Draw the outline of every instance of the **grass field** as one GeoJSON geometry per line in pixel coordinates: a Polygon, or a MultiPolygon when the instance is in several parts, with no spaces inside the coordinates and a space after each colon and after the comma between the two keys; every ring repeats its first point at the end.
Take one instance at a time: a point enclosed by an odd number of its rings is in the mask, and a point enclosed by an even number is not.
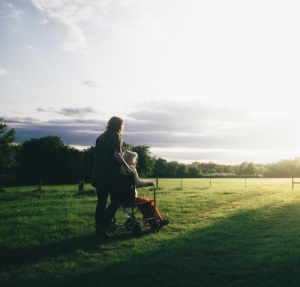
{"type": "MultiPolygon", "coordinates": [[[[237,287],[254,286],[291,287],[300,285],[300,184],[292,190],[291,179],[246,179],[222,179],[194,179],[174,180],[160,179],[157,191],[157,204],[163,216],[170,218],[171,224],[163,228],[157,233],[153,233],[147,228],[142,229],[142,236],[135,237],[124,229],[118,229],[113,238],[103,240],[94,238],[94,213],[96,202],[95,190],[86,185],[86,192],[78,192],[77,186],[65,186],[43,187],[43,192],[37,191],[37,187],[7,188],[5,192],[0,194],[0,215],[1,227],[0,250],[1,254],[0,273],[0,286],[122,286],[127,287],[146,286],[204,286],[237,287]]],[[[138,190],[141,195],[152,196],[153,192],[150,187],[138,190]]],[[[118,211],[117,218],[119,222],[125,220],[125,215],[118,211]]]]}

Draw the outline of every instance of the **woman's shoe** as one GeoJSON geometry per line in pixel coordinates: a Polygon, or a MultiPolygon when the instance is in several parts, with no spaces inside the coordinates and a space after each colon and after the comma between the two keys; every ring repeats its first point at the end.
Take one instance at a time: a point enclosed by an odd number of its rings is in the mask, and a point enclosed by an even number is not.
{"type": "Polygon", "coordinates": [[[159,224],[160,224],[160,228],[162,228],[164,226],[168,225],[170,221],[169,219],[162,219],[159,224]]]}

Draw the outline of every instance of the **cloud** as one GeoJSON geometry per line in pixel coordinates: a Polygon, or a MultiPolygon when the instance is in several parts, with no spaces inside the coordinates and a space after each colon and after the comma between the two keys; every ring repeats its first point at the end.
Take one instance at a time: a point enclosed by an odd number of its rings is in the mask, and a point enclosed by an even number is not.
{"type": "MultiPolygon", "coordinates": [[[[156,32],[153,28],[154,23],[151,17],[144,19],[144,13],[149,14],[146,8],[141,8],[143,5],[139,2],[119,0],[118,1],[106,0],[97,1],[93,0],[88,0],[84,1],[80,0],[67,1],[49,0],[31,0],[32,4],[44,18],[42,23],[51,27],[55,35],[61,41],[63,49],[70,52],[81,52],[86,53],[89,47],[89,41],[88,37],[93,29],[97,29],[98,37],[101,38],[101,30],[108,31],[112,35],[124,38],[128,41],[138,44],[137,35],[147,35],[149,29],[157,36],[156,32]],[[85,31],[86,24],[88,24],[90,29],[85,31]],[[127,23],[135,23],[134,28],[127,23]]],[[[143,38],[151,42],[147,36],[143,38]]]]}
{"type": "Polygon", "coordinates": [[[96,113],[96,112],[93,108],[89,107],[79,108],[63,108],[59,110],[56,110],[50,107],[51,108],[44,108],[41,107],[37,108],[38,113],[39,112],[48,113],[50,112],[65,116],[70,117],[80,117],[91,116],[91,115],[96,113]]]}
{"type": "Polygon", "coordinates": [[[91,18],[98,17],[94,12],[95,8],[92,1],[89,5],[89,1],[83,4],[82,5],[82,1],[76,1],[68,2],[48,0],[40,1],[42,0],[30,0],[34,6],[40,13],[45,19],[44,23],[50,26],[56,35],[62,43],[62,48],[67,51],[72,52],[85,52],[88,47],[88,43],[83,30],[79,25],[83,22],[92,22],[91,18]]]}
{"type": "Polygon", "coordinates": [[[76,146],[84,146],[88,147],[94,145],[95,140],[97,136],[101,132],[101,127],[105,126],[107,122],[101,121],[76,119],[74,120],[52,120],[43,122],[37,119],[31,118],[5,118],[6,123],[9,128],[14,128],[16,131],[16,142],[21,143],[25,141],[29,140],[33,138],[38,138],[50,135],[60,137],[64,143],[76,146]]]}
{"type": "Polygon", "coordinates": [[[128,115],[130,120],[136,122],[136,128],[144,132],[144,133],[149,131],[174,133],[179,135],[184,134],[194,134],[201,135],[219,133],[220,129],[222,131],[236,128],[248,121],[247,114],[245,111],[228,106],[221,106],[217,104],[211,104],[195,102],[185,102],[165,101],[163,102],[147,104],[147,108],[140,108],[128,115]]]}
{"type": "Polygon", "coordinates": [[[48,109],[43,108],[39,107],[41,108],[37,108],[37,111],[42,112],[47,112],[45,113],[51,112],[54,110],[52,108],[48,108],[48,109]]]}
{"type": "Polygon", "coordinates": [[[13,4],[4,2],[0,4],[0,19],[20,19],[24,13],[19,9],[15,7],[14,6],[13,4]]]}
{"type": "Polygon", "coordinates": [[[49,25],[54,29],[56,34],[63,42],[62,48],[67,51],[73,52],[80,51],[84,51],[88,47],[86,38],[85,37],[83,32],[76,24],[71,21],[67,21],[66,19],[61,19],[57,18],[54,16],[49,16],[48,19],[49,25]]]}
{"type": "Polygon", "coordinates": [[[40,124],[40,120],[30,117],[15,117],[13,118],[5,118],[5,120],[8,126],[10,126],[14,128],[16,127],[20,127],[22,128],[26,126],[27,125],[36,125],[40,124]]]}
{"type": "Polygon", "coordinates": [[[82,117],[88,115],[96,113],[96,112],[93,108],[89,107],[84,107],[86,108],[64,108],[57,112],[59,114],[66,116],[72,116],[70,117],[77,116],[82,117]]]}
{"type": "Polygon", "coordinates": [[[99,86],[99,82],[97,81],[95,81],[87,80],[83,82],[83,85],[93,88],[97,88],[99,86]]]}
{"type": "MultiPolygon", "coordinates": [[[[206,161],[237,163],[245,161],[262,162],[271,162],[274,158],[281,159],[291,156],[297,156],[299,144],[299,139],[297,133],[292,134],[286,127],[280,126],[280,119],[272,119],[262,122],[249,114],[248,108],[238,108],[203,104],[165,101],[158,103],[147,103],[138,107],[137,111],[129,113],[125,116],[125,131],[122,137],[125,142],[135,145],[143,145],[150,146],[154,156],[160,157],[170,160],[176,160],[181,162],[206,161]]],[[[59,136],[64,142],[74,146],[93,146],[98,135],[102,133],[105,129],[108,119],[95,120],[93,116],[94,110],[90,107],[85,108],[64,108],[59,112],[70,119],[53,120],[44,122],[30,118],[14,118],[6,119],[7,125],[16,129],[16,138],[19,143],[32,138],[37,138],[49,135],[59,136]],[[87,116],[82,119],[82,115],[87,116]]]]}
{"type": "Polygon", "coordinates": [[[0,68],[0,77],[7,75],[7,70],[3,68],[0,68]]]}
{"type": "Polygon", "coordinates": [[[128,115],[130,117],[125,122],[125,129],[124,140],[136,144],[144,144],[158,148],[183,148],[213,150],[217,149],[236,150],[278,150],[283,148],[292,150],[296,150],[299,143],[299,139],[297,135],[291,134],[289,129],[282,125],[280,117],[276,117],[269,118],[265,115],[259,114],[250,107],[244,107],[234,108],[230,106],[223,106],[192,102],[188,103],[180,102],[159,102],[151,105],[147,104],[148,109],[142,108],[128,115]],[[294,141],[285,139],[294,137],[294,141]],[[266,117],[262,120],[262,116],[266,117]]]}

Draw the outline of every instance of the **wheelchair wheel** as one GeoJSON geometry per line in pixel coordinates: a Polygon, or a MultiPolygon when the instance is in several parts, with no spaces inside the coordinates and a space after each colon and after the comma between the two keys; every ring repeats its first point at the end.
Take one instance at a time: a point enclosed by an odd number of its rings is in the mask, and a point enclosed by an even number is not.
{"type": "Polygon", "coordinates": [[[133,218],[135,217],[128,217],[126,220],[124,226],[125,224],[126,231],[129,231],[133,229],[135,219],[133,218]]]}
{"type": "Polygon", "coordinates": [[[160,228],[160,227],[159,223],[155,221],[155,223],[154,221],[151,225],[151,230],[156,233],[159,232],[160,228]]]}
{"type": "Polygon", "coordinates": [[[137,223],[133,226],[132,230],[132,234],[135,236],[137,236],[141,235],[141,227],[139,223],[137,223]]]}

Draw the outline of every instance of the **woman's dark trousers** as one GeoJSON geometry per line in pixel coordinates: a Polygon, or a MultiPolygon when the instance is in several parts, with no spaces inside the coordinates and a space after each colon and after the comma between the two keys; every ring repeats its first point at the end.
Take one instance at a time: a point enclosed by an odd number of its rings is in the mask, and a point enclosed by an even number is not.
{"type": "Polygon", "coordinates": [[[98,199],[95,215],[95,220],[96,232],[101,232],[106,231],[110,224],[115,214],[115,213],[122,203],[123,199],[122,190],[121,180],[115,177],[113,181],[105,182],[107,181],[101,183],[96,186],[97,195],[98,199]],[[106,208],[107,201],[108,197],[108,194],[110,194],[110,205],[106,208]]]}

